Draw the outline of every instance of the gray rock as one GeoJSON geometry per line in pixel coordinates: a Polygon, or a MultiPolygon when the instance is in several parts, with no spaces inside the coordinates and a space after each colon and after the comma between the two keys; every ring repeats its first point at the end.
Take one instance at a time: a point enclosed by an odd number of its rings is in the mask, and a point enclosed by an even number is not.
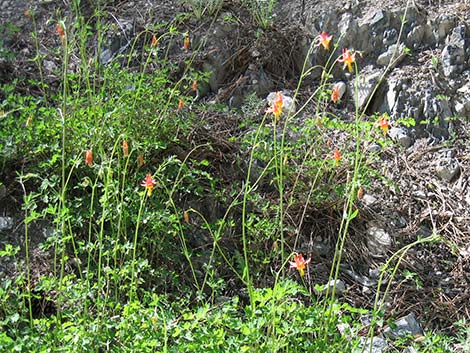
{"type": "Polygon", "coordinates": [[[424,334],[424,333],[414,314],[415,313],[411,313],[406,316],[396,321],[393,327],[386,327],[384,331],[384,335],[388,338],[394,339],[399,337],[412,336],[419,336],[424,334]]]}
{"type": "Polygon", "coordinates": [[[372,338],[372,341],[368,336],[367,338],[363,337],[362,336],[360,346],[362,349],[362,351],[369,353],[382,353],[386,352],[388,348],[388,344],[384,337],[380,335],[372,338]],[[371,351],[370,347],[372,343],[372,349],[371,351]]]}
{"type": "Polygon", "coordinates": [[[441,55],[443,66],[444,75],[448,77],[457,75],[463,72],[465,68],[465,37],[466,27],[463,25],[455,27],[452,32],[447,36],[446,41],[446,45],[443,50],[441,55]]]}
{"type": "Polygon", "coordinates": [[[14,220],[12,217],[8,217],[6,216],[4,217],[0,217],[0,231],[5,231],[12,230],[14,225],[14,220]]]}
{"type": "Polygon", "coordinates": [[[362,199],[361,201],[367,206],[371,206],[377,202],[377,198],[371,195],[367,194],[365,194],[362,199]]]}
{"type": "MultiPolygon", "coordinates": [[[[358,105],[361,111],[363,110],[369,102],[371,96],[375,91],[377,85],[379,84],[379,80],[382,75],[382,71],[377,71],[368,75],[363,78],[359,79],[357,90],[357,95],[358,105]]],[[[350,87],[352,93],[353,91],[356,96],[356,90],[355,86],[357,82],[355,80],[351,82],[352,87],[350,87]]]]}
{"type": "Polygon", "coordinates": [[[44,60],[43,64],[44,68],[45,71],[49,73],[53,73],[57,71],[58,69],[57,65],[52,61],[48,60],[44,60]]]}
{"type": "Polygon", "coordinates": [[[367,229],[368,240],[367,238],[367,245],[369,249],[372,252],[377,255],[381,255],[387,252],[388,249],[391,245],[392,241],[390,236],[384,229],[374,226],[372,226],[367,229]]]}
{"type": "Polygon", "coordinates": [[[419,25],[415,27],[408,33],[406,40],[406,44],[412,49],[416,49],[420,46],[423,41],[425,34],[425,27],[420,25],[419,25]]]}
{"type": "Polygon", "coordinates": [[[327,291],[331,291],[335,286],[336,290],[336,294],[340,295],[345,292],[346,288],[345,284],[342,280],[338,279],[339,280],[330,280],[327,284],[322,286],[321,289],[314,289],[316,294],[319,295],[325,294],[327,291]]]}
{"type": "Polygon", "coordinates": [[[450,31],[455,25],[456,21],[456,17],[452,15],[442,14],[432,21],[431,26],[435,43],[442,43],[450,31]]]}
{"type": "Polygon", "coordinates": [[[406,148],[410,147],[412,144],[412,139],[410,135],[409,136],[408,131],[401,127],[392,127],[388,132],[389,136],[396,142],[403,147],[406,148]]]}
{"type": "Polygon", "coordinates": [[[398,38],[398,31],[394,28],[388,28],[387,30],[386,28],[383,34],[383,42],[384,46],[389,46],[397,42],[398,38]]]}
{"type": "Polygon", "coordinates": [[[455,158],[443,158],[439,160],[435,170],[436,174],[440,179],[445,181],[450,182],[459,175],[460,171],[460,166],[458,162],[455,158]]]}
{"type": "Polygon", "coordinates": [[[377,60],[377,65],[382,66],[387,66],[391,63],[395,66],[399,64],[406,56],[405,51],[405,45],[403,44],[394,44],[389,47],[388,50],[380,55],[377,60]]]}

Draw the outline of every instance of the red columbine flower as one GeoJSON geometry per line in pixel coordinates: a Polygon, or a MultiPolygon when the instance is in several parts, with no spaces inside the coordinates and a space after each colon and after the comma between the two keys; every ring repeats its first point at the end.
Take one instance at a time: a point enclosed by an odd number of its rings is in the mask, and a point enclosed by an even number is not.
{"type": "Polygon", "coordinates": [[[301,253],[296,255],[294,255],[294,261],[289,261],[290,265],[290,268],[296,268],[299,272],[300,276],[303,277],[304,275],[304,271],[307,265],[310,263],[311,259],[312,258],[308,258],[306,261],[301,253]]]}
{"type": "Polygon", "coordinates": [[[192,90],[195,91],[197,91],[198,87],[198,83],[197,80],[193,80],[192,86],[192,90]]]}
{"type": "Polygon", "coordinates": [[[154,34],[151,39],[151,43],[150,46],[153,47],[157,47],[158,45],[158,40],[156,36],[154,34]]]}
{"type": "Polygon", "coordinates": [[[336,104],[339,99],[339,89],[338,85],[334,85],[333,88],[331,96],[331,100],[336,104]]]}
{"type": "Polygon", "coordinates": [[[379,119],[376,124],[379,128],[383,130],[384,136],[387,133],[390,127],[390,124],[388,119],[387,118],[386,114],[383,114],[379,119]]]}
{"type": "Polygon", "coordinates": [[[61,40],[63,40],[65,36],[65,31],[61,24],[57,23],[56,26],[56,31],[59,36],[61,40]]]}
{"type": "Polygon", "coordinates": [[[353,71],[352,65],[355,61],[355,52],[352,52],[348,49],[343,48],[342,51],[342,57],[338,59],[339,62],[343,62],[344,64],[344,69],[347,67],[350,73],[351,72],[353,71]]]}
{"type": "Polygon", "coordinates": [[[267,114],[271,113],[275,116],[276,120],[279,120],[282,113],[283,105],[283,96],[281,91],[275,93],[276,96],[271,105],[266,111],[267,114]]]}
{"type": "Polygon", "coordinates": [[[337,166],[338,165],[339,165],[341,158],[341,154],[338,149],[336,149],[334,151],[333,158],[335,161],[337,166]]]}
{"type": "Polygon", "coordinates": [[[317,38],[318,41],[317,46],[321,45],[323,46],[325,50],[329,50],[330,41],[332,40],[333,36],[325,32],[323,32],[319,34],[317,38]]]}
{"type": "Polygon", "coordinates": [[[129,150],[128,143],[125,139],[122,143],[123,156],[126,157],[128,157],[129,153],[129,150]]]}
{"type": "Polygon", "coordinates": [[[152,193],[152,191],[156,184],[156,181],[153,179],[151,174],[147,174],[145,179],[141,184],[141,186],[145,187],[148,196],[150,197],[152,193]]]}
{"type": "Polygon", "coordinates": [[[186,210],[184,210],[183,214],[183,218],[185,222],[185,223],[189,223],[190,221],[189,216],[189,212],[186,210]]]}
{"type": "Polygon", "coordinates": [[[188,50],[189,50],[190,44],[190,39],[189,37],[185,37],[183,43],[183,49],[188,50]]]}
{"type": "Polygon", "coordinates": [[[89,166],[91,166],[93,162],[93,155],[92,150],[87,150],[86,153],[85,160],[85,164],[89,166]]]}

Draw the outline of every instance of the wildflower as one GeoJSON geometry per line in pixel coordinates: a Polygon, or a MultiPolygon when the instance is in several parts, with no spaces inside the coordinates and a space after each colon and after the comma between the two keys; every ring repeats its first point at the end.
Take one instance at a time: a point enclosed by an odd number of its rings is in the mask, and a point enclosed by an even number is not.
{"type": "Polygon", "coordinates": [[[339,89],[338,85],[334,85],[333,88],[331,96],[331,100],[336,104],[339,99],[339,89]]]}
{"type": "Polygon", "coordinates": [[[362,186],[358,188],[357,192],[357,196],[358,200],[362,200],[364,196],[364,189],[362,186]]]}
{"type": "Polygon", "coordinates": [[[333,158],[335,161],[337,166],[338,165],[339,165],[341,158],[341,154],[338,149],[336,149],[334,151],[333,158]]]}
{"type": "Polygon", "coordinates": [[[151,47],[157,47],[158,45],[158,40],[156,36],[154,34],[151,39],[151,47]]]}
{"type": "Polygon", "coordinates": [[[56,26],[56,31],[59,36],[61,40],[63,40],[65,36],[65,31],[61,24],[57,23],[56,26]]]}
{"type": "Polygon", "coordinates": [[[182,110],[184,107],[184,101],[181,99],[179,99],[178,106],[178,110],[182,110]]]}
{"type": "Polygon", "coordinates": [[[183,43],[183,49],[188,50],[189,50],[190,44],[190,39],[189,37],[185,37],[183,43]]]}
{"type": "Polygon", "coordinates": [[[126,157],[128,157],[129,153],[129,150],[128,143],[125,139],[122,143],[123,156],[126,157]]]}
{"type": "Polygon", "coordinates": [[[29,116],[27,119],[25,126],[28,127],[31,125],[33,118],[32,116],[29,116]]]}
{"type": "Polygon", "coordinates": [[[277,92],[276,91],[276,96],[271,105],[271,107],[266,110],[266,113],[272,113],[275,117],[277,121],[280,119],[280,115],[282,114],[283,104],[283,96],[281,91],[277,92]]]}
{"type": "Polygon", "coordinates": [[[192,86],[192,90],[195,91],[197,91],[198,87],[198,83],[197,80],[193,80],[192,86]]]}
{"type": "Polygon", "coordinates": [[[389,121],[387,118],[386,114],[383,114],[379,119],[376,124],[379,128],[383,130],[384,136],[387,133],[390,127],[389,121]]]}
{"type": "Polygon", "coordinates": [[[32,18],[31,14],[31,11],[28,7],[28,9],[26,9],[24,13],[25,17],[30,18],[28,19],[32,18]]]}
{"type": "Polygon", "coordinates": [[[137,158],[138,166],[141,167],[145,164],[145,162],[142,154],[139,154],[137,158]]]}
{"type": "Polygon", "coordinates": [[[189,223],[189,214],[187,210],[186,209],[183,213],[183,218],[185,222],[185,223],[189,223]]]}
{"type": "Polygon", "coordinates": [[[290,268],[296,268],[299,272],[300,276],[303,277],[304,275],[304,271],[307,265],[310,263],[311,259],[312,258],[308,258],[306,261],[301,253],[296,255],[294,255],[294,261],[289,261],[290,265],[290,268]]]}
{"type": "Polygon", "coordinates": [[[350,73],[351,72],[353,71],[352,65],[355,61],[355,52],[352,52],[348,49],[343,48],[342,51],[342,57],[338,59],[339,62],[343,62],[344,64],[344,69],[347,67],[350,73]]]}
{"type": "Polygon", "coordinates": [[[329,50],[330,41],[331,41],[333,37],[327,33],[325,32],[323,32],[319,34],[317,38],[318,41],[317,46],[321,45],[323,46],[325,50],[329,50]]]}
{"type": "Polygon", "coordinates": [[[87,150],[86,153],[85,160],[85,164],[89,166],[91,166],[93,162],[93,155],[92,150],[87,150]]]}
{"type": "Polygon", "coordinates": [[[144,181],[141,184],[141,186],[145,187],[148,196],[150,197],[152,193],[152,191],[156,184],[156,181],[153,179],[151,174],[147,174],[144,181]]]}

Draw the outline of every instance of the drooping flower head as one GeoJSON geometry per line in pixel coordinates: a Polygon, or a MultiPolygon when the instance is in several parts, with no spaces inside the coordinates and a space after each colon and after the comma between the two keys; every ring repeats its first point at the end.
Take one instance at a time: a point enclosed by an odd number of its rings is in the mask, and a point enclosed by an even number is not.
{"type": "Polygon", "coordinates": [[[197,80],[193,80],[192,87],[192,91],[197,91],[198,87],[198,82],[197,80]]]}
{"type": "Polygon", "coordinates": [[[189,36],[187,36],[184,38],[183,45],[183,49],[188,50],[189,50],[190,44],[190,40],[189,36]]]}
{"type": "Polygon", "coordinates": [[[178,104],[178,110],[182,110],[184,107],[184,101],[181,99],[179,99],[178,104]]]}
{"type": "Polygon", "coordinates": [[[156,36],[154,34],[151,39],[151,45],[149,46],[153,47],[157,47],[158,45],[158,40],[156,36]]]}
{"type": "Polygon", "coordinates": [[[275,117],[277,121],[280,119],[280,115],[282,114],[283,106],[283,96],[281,91],[277,91],[279,92],[276,92],[275,97],[271,105],[266,111],[266,113],[270,114],[272,113],[275,117]]]}
{"type": "Polygon", "coordinates": [[[89,166],[91,166],[93,163],[93,155],[92,150],[87,150],[86,153],[85,160],[85,164],[89,166]]]}
{"type": "Polygon", "coordinates": [[[323,45],[321,46],[323,46],[325,50],[329,50],[330,41],[332,40],[333,36],[325,32],[322,32],[318,35],[317,39],[318,41],[317,46],[323,45]]]}
{"type": "Polygon", "coordinates": [[[339,87],[336,83],[333,87],[333,89],[331,95],[331,100],[336,104],[339,99],[339,87]]]}
{"type": "Polygon", "coordinates": [[[294,261],[289,261],[290,267],[291,268],[296,268],[299,272],[300,276],[303,277],[305,273],[304,272],[305,269],[308,264],[310,263],[311,259],[312,258],[307,258],[309,259],[305,260],[302,254],[297,254],[295,255],[294,256],[294,261]]]}
{"type": "Polygon", "coordinates": [[[144,180],[141,184],[146,190],[147,191],[147,195],[150,197],[152,193],[152,191],[156,184],[156,181],[153,179],[151,174],[147,174],[144,180]]]}
{"type": "Polygon", "coordinates": [[[335,161],[337,166],[338,165],[339,165],[341,158],[341,154],[338,149],[335,149],[333,154],[333,158],[335,161]]]}
{"type": "Polygon", "coordinates": [[[376,123],[379,128],[381,128],[385,136],[390,127],[390,124],[386,114],[383,114],[376,123]]]}
{"type": "Polygon", "coordinates": [[[145,163],[143,155],[140,153],[137,158],[137,161],[139,168],[143,166],[145,163]]]}
{"type": "Polygon", "coordinates": [[[355,61],[355,57],[356,53],[357,52],[351,51],[348,49],[343,48],[342,51],[342,57],[341,57],[337,60],[344,63],[344,69],[347,67],[350,73],[351,72],[353,71],[353,67],[352,66],[355,61]]]}
{"type": "Polygon", "coordinates": [[[124,157],[128,157],[129,155],[129,149],[128,142],[125,140],[123,140],[122,145],[123,155],[124,157]]]}
{"type": "Polygon", "coordinates": [[[61,40],[63,40],[65,36],[65,31],[61,24],[59,23],[57,23],[56,26],[56,31],[59,36],[61,40]]]}

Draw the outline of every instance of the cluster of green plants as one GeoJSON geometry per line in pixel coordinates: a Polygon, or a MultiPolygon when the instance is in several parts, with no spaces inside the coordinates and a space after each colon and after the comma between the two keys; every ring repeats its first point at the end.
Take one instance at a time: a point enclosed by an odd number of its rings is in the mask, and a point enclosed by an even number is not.
{"type": "MultiPolygon", "coordinates": [[[[169,25],[147,29],[138,35],[130,50],[104,66],[88,45],[93,37],[101,49],[105,29],[101,23],[104,15],[98,3],[93,23],[84,22],[78,1],[73,2],[76,21],[57,20],[57,43],[62,64],[60,86],[54,91],[41,77],[34,83],[42,94],[26,96],[20,92],[21,78],[2,86],[5,98],[1,104],[0,157],[5,173],[16,173],[24,215],[24,247],[6,245],[0,254],[22,268],[21,274],[0,284],[0,348],[14,352],[100,352],[349,352],[370,350],[357,334],[365,329],[358,318],[363,315],[371,316],[370,337],[381,321],[383,312],[382,299],[389,292],[392,281],[378,292],[373,311],[354,308],[338,301],[335,287],[315,292],[307,274],[310,260],[297,252],[303,218],[295,225],[286,221],[293,206],[304,208],[329,203],[341,219],[329,279],[337,280],[350,225],[360,212],[356,205],[359,190],[373,174],[370,164],[376,156],[364,153],[364,140],[386,144],[387,116],[367,117],[357,106],[354,121],[341,121],[325,107],[337,103],[332,73],[338,63],[335,43],[316,91],[296,111],[285,108],[283,94],[279,91],[265,114],[258,115],[259,101],[245,105],[242,115],[244,129],[239,164],[244,176],[230,185],[211,168],[211,160],[197,157],[200,150],[212,148],[211,142],[195,142],[190,137],[203,121],[198,113],[211,114],[211,107],[200,107],[197,101],[198,87],[208,78],[191,68],[196,53],[190,48],[188,35],[169,25]],[[50,269],[39,278],[32,277],[30,245],[32,223],[45,218],[54,230],[41,247],[52,256],[50,269]],[[181,44],[180,54],[186,58],[183,70],[168,58],[164,46],[173,40],[181,44]],[[342,130],[349,138],[347,147],[328,143],[328,130],[342,130]],[[220,212],[202,212],[201,202],[212,198],[209,208],[222,203],[220,212]],[[300,125],[297,119],[310,106],[315,111],[300,125]],[[79,70],[69,70],[72,59],[79,70]]],[[[436,234],[403,247],[382,268],[382,275],[394,275],[409,248],[440,239],[436,234]]],[[[422,352],[447,351],[450,340],[427,337],[422,352]]],[[[195,13],[217,13],[221,2],[204,3],[191,1],[195,13]]],[[[347,51],[339,58],[359,77],[353,51],[347,51]]],[[[312,44],[309,55],[316,50],[330,50],[328,34],[312,44]]],[[[311,69],[305,66],[293,98],[295,102],[303,80],[311,69]]],[[[274,2],[268,2],[261,15],[269,20],[274,2]]],[[[40,67],[43,57],[35,57],[40,67]]]]}

